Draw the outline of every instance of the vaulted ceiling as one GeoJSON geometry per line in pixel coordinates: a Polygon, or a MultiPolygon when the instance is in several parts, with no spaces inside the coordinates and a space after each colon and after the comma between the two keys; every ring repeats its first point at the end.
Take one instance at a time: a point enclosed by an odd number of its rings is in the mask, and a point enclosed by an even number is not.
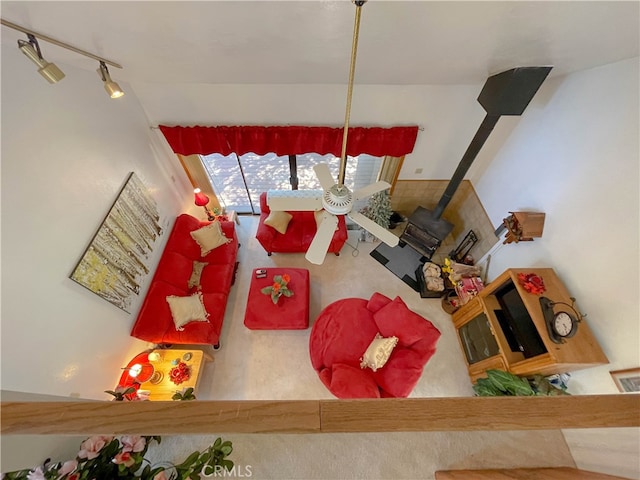
{"type": "MultiPolygon", "coordinates": [[[[347,80],[355,8],[350,0],[312,1],[236,1],[155,2],[55,2],[2,1],[2,18],[120,63],[124,70],[111,68],[113,78],[131,83],[141,82],[223,84],[345,84],[347,80]]],[[[370,0],[363,6],[356,78],[359,84],[480,84],[490,75],[515,66],[536,65],[554,65],[552,75],[557,76],[639,55],[639,2],[549,1],[458,2],[370,0]]],[[[42,52],[47,60],[89,70],[97,69],[97,62],[41,41],[42,52]]],[[[14,42],[25,35],[2,26],[2,43],[14,42]]]]}

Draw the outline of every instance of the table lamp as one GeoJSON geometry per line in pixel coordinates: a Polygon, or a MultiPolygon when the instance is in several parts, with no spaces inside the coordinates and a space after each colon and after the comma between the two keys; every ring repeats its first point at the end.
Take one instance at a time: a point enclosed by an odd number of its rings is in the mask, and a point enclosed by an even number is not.
{"type": "Polygon", "coordinates": [[[134,378],[136,382],[143,383],[149,381],[152,377],[155,371],[153,365],[147,362],[143,363],[137,363],[131,366],[128,371],[129,375],[134,378]]]}
{"type": "Polygon", "coordinates": [[[195,203],[196,205],[204,208],[207,215],[208,220],[211,221],[215,220],[215,216],[207,206],[209,202],[209,197],[202,193],[200,188],[194,189],[195,199],[195,203]]]}

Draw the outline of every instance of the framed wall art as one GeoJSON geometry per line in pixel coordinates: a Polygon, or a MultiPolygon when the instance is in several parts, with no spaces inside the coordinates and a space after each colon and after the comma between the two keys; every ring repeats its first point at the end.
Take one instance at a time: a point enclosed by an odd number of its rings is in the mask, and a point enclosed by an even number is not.
{"type": "Polygon", "coordinates": [[[134,172],[131,172],[104,220],[98,229],[71,275],[71,279],[128,313],[133,296],[139,294],[141,281],[149,272],[147,263],[156,241],[162,233],[157,206],[147,189],[134,172]]]}
{"type": "Polygon", "coordinates": [[[616,385],[621,392],[640,392],[640,368],[631,368],[633,369],[628,369],[612,371],[610,373],[616,385]]]}

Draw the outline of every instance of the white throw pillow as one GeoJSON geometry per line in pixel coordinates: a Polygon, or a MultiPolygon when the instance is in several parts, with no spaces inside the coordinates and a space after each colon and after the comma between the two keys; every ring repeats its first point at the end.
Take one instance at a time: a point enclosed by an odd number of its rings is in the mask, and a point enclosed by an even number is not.
{"type": "Polygon", "coordinates": [[[398,341],[398,337],[393,336],[385,338],[378,333],[376,335],[360,360],[360,365],[363,369],[368,367],[375,372],[377,369],[381,368],[385,365],[398,341]]]}
{"type": "Polygon", "coordinates": [[[220,223],[216,220],[210,224],[200,228],[200,229],[190,232],[191,237],[196,241],[201,248],[201,256],[205,256],[214,249],[220,246],[231,242],[231,240],[225,236],[221,228],[220,223]]]}
{"type": "Polygon", "coordinates": [[[292,215],[285,211],[271,211],[266,219],[265,218],[264,224],[270,226],[280,233],[285,234],[289,223],[292,218],[292,215]]]}
{"type": "Polygon", "coordinates": [[[177,331],[183,331],[186,324],[193,321],[204,322],[208,322],[207,318],[209,314],[206,311],[204,306],[201,291],[187,297],[169,296],[165,297],[169,305],[175,326],[177,331]]]}

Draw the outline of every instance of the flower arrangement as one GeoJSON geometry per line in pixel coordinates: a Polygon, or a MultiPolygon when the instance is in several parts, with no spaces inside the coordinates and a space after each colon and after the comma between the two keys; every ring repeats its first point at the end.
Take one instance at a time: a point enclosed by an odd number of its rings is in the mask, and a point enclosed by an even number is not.
{"type": "Polygon", "coordinates": [[[226,458],[233,450],[231,442],[217,438],[214,443],[202,452],[196,451],[189,455],[185,461],[177,465],[167,462],[153,466],[144,458],[151,441],[161,442],[161,436],[127,436],[118,437],[104,436],[93,436],[83,441],[75,459],[64,462],[52,462],[48,458],[43,464],[31,469],[5,473],[0,477],[4,480],[100,480],[132,479],[153,480],[166,480],[198,478],[209,472],[219,472],[221,475],[233,471],[234,463],[226,458]],[[228,472],[221,472],[222,468],[228,472]]]}
{"type": "Polygon", "coordinates": [[[545,286],[542,278],[536,274],[531,273],[527,274],[523,273],[519,273],[518,278],[519,284],[528,292],[533,294],[540,295],[546,291],[546,287],[545,286]]]}
{"type": "Polygon", "coordinates": [[[271,300],[276,305],[281,296],[290,297],[294,294],[288,287],[288,283],[290,282],[290,277],[287,273],[282,275],[275,275],[271,286],[265,287],[261,289],[261,293],[271,296],[271,300]]]}
{"type": "Polygon", "coordinates": [[[174,384],[178,385],[189,379],[191,374],[190,368],[187,364],[183,362],[179,362],[177,366],[172,368],[169,373],[169,378],[174,384]]]}

